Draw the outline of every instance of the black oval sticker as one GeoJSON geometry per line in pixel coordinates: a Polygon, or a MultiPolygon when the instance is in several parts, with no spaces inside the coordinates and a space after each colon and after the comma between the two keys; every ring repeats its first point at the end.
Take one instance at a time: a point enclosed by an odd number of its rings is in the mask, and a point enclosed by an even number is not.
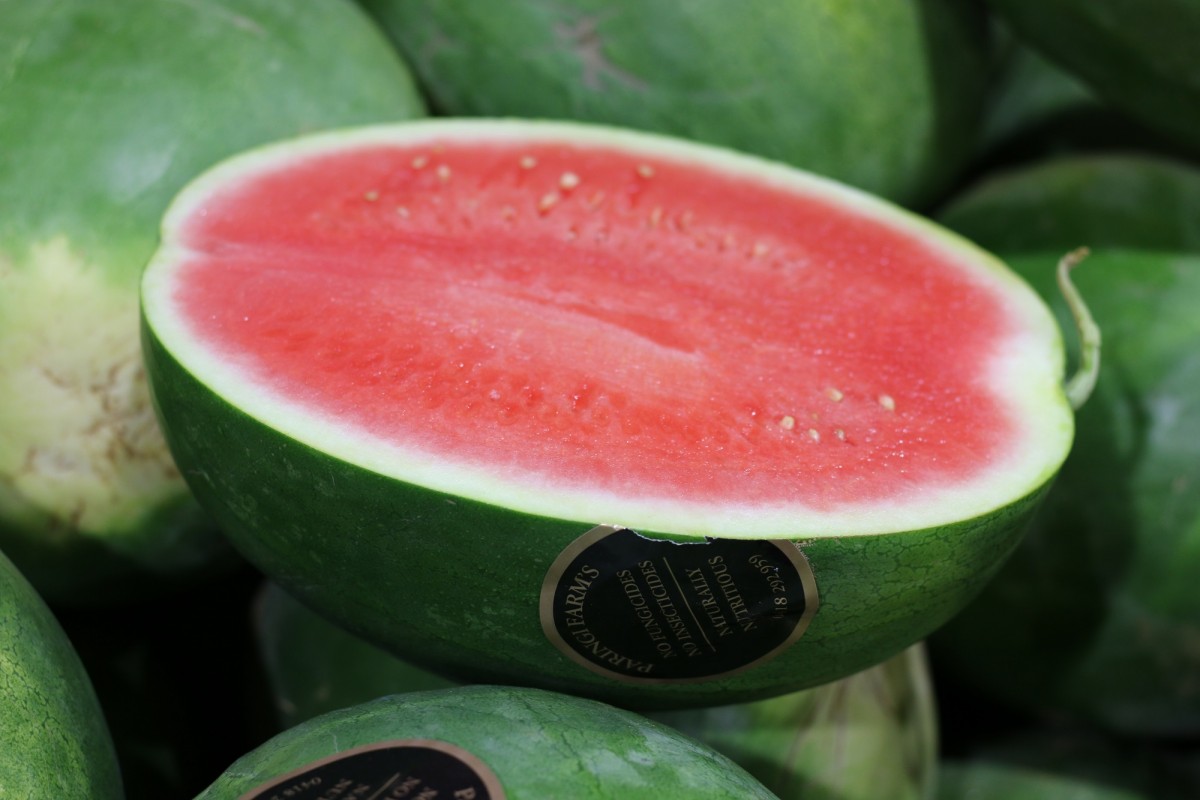
{"type": "Polygon", "coordinates": [[[397,740],[354,748],[311,763],[270,781],[242,795],[239,800],[411,800],[503,800],[505,796],[499,780],[487,765],[470,753],[452,744],[435,740],[397,740]]]}
{"type": "Polygon", "coordinates": [[[803,633],[819,604],[815,581],[805,556],[791,541],[720,539],[688,544],[646,537],[624,527],[600,524],[565,548],[546,573],[540,599],[540,617],[545,634],[563,654],[594,672],[629,682],[696,682],[734,674],[768,660],[795,642],[803,633]]]}

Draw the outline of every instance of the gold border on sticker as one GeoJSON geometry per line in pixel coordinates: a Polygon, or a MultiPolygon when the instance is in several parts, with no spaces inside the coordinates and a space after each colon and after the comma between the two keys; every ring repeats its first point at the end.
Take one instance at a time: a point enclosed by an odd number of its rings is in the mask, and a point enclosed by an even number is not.
{"type": "Polygon", "coordinates": [[[430,749],[450,755],[460,760],[473,770],[482,783],[489,796],[489,800],[506,800],[506,795],[498,777],[488,765],[472,753],[458,746],[445,741],[430,739],[404,739],[374,743],[353,748],[318,759],[265,782],[239,796],[237,800],[257,800],[263,792],[273,789],[308,772],[358,754],[372,751],[405,747],[430,749]]]}
{"type": "Polygon", "coordinates": [[[587,531],[567,546],[551,564],[543,580],[539,597],[539,616],[544,636],[565,656],[594,673],[626,683],[639,685],[700,683],[733,676],[770,661],[789,648],[805,633],[819,606],[819,594],[811,565],[798,543],[791,540],[762,539],[778,548],[795,568],[803,589],[805,608],[792,631],[784,641],[763,655],[734,669],[710,675],[685,678],[647,678],[632,676],[610,670],[588,659],[578,652],[559,634],[554,617],[554,598],[559,582],[567,568],[579,554],[596,542],[613,534],[628,529],[623,526],[608,524],[599,524],[587,531]]]}

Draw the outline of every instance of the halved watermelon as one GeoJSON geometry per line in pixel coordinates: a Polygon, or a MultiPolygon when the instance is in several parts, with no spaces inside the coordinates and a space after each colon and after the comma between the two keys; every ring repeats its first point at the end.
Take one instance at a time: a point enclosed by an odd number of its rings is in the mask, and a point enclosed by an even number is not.
{"type": "Polygon", "coordinates": [[[334,620],[414,662],[468,678],[531,683],[639,705],[726,703],[803,688],[850,674],[902,651],[961,609],[1017,543],[1024,522],[1070,448],[1073,415],[1062,388],[1063,347],[1051,313],[1029,288],[997,261],[960,238],[877,199],[781,165],[681,140],[579,124],[443,120],[350,130],[283,143],[227,161],[185,189],[165,218],[162,244],[143,279],[144,345],[155,401],[182,472],[240,550],[270,576],[334,620]]]}

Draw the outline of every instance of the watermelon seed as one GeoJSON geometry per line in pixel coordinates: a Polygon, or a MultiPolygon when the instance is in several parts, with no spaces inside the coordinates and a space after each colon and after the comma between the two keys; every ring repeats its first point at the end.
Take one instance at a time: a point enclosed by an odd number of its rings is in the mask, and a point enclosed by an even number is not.
{"type": "Polygon", "coordinates": [[[793,430],[795,423],[795,418],[789,415],[790,416],[784,416],[780,421],[780,427],[786,430],[793,430]]]}
{"type": "Polygon", "coordinates": [[[890,395],[882,394],[877,397],[879,405],[888,411],[895,411],[895,401],[890,395]]]}
{"type": "Polygon", "coordinates": [[[577,187],[581,181],[578,175],[572,172],[564,172],[560,178],[559,184],[562,189],[568,191],[577,187]]]}
{"type": "Polygon", "coordinates": [[[451,176],[451,170],[447,165],[443,164],[436,167],[436,173],[439,180],[443,183],[447,183],[451,176]]]}
{"type": "Polygon", "coordinates": [[[650,220],[651,226],[657,228],[662,220],[663,210],[661,206],[655,206],[650,215],[650,220]]]}
{"type": "Polygon", "coordinates": [[[557,203],[560,198],[556,192],[551,192],[544,195],[540,200],[538,204],[538,211],[544,214],[557,203]]]}
{"type": "Polygon", "coordinates": [[[820,442],[820,435],[818,431],[814,428],[810,428],[807,432],[809,437],[815,442],[820,442]]]}
{"type": "Polygon", "coordinates": [[[830,400],[836,403],[839,402],[843,399],[844,395],[841,391],[833,387],[828,387],[826,393],[830,400]]]}
{"type": "Polygon", "coordinates": [[[369,190],[364,195],[364,199],[369,202],[374,202],[378,200],[380,195],[378,191],[374,190],[369,190]]]}
{"type": "Polygon", "coordinates": [[[527,155],[520,158],[519,164],[522,169],[530,170],[537,166],[537,160],[532,156],[527,155]]]}
{"type": "Polygon", "coordinates": [[[769,247],[761,242],[755,244],[752,251],[752,257],[758,258],[766,255],[769,251],[769,247]]]}
{"type": "Polygon", "coordinates": [[[846,441],[846,436],[844,430],[839,428],[840,429],[835,429],[834,433],[836,437],[839,441],[846,441]]]}
{"type": "Polygon", "coordinates": [[[423,168],[427,165],[429,160],[427,156],[422,155],[412,158],[411,165],[413,169],[419,170],[423,168]]]}
{"type": "Polygon", "coordinates": [[[636,169],[638,175],[646,179],[653,177],[655,173],[653,168],[647,164],[640,164],[636,169]]]}
{"type": "Polygon", "coordinates": [[[395,210],[397,214],[401,217],[406,219],[410,217],[410,213],[408,208],[404,206],[397,206],[395,210]]]}

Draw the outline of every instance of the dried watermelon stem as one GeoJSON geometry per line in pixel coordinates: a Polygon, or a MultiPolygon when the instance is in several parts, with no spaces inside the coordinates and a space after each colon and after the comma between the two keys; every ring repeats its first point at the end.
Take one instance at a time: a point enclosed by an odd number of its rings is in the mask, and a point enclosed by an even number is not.
{"type": "Polygon", "coordinates": [[[1082,296],[1070,278],[1070,272],[1090,254],[1088,248],[1084,247],[1068,253],[1059,260],[1057,268],[1057,280],[1059,289],[1072,313],[1080,343],[1080,362],[1075,372],[1065,383],[1064,390],[1072,409],[1079,410],[1091,395],[1096,383],[1100,366],[1101,332],[1082,296]]]}

